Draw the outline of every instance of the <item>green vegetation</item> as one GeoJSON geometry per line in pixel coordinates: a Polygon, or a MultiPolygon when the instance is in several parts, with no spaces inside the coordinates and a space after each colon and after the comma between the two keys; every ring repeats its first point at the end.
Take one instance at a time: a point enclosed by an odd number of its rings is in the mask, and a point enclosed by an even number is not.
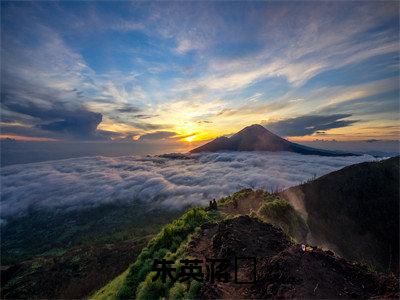
{"type": "MultiPolygon", "coordinates": [[[[158,235],[154,237],[142,251],[135,262],[130,268],[124,284],[117,294],[118,298],[132,298],[136,296],[139,298],[151,298],[151,299],[168,296],[170,290],[172,287],[172,293],[178,293],[184,291],[183,286],[172,286],[171,282],[163,284],[158,280],[154,282],[150,279],[152,278],[151,269],[154,259],[171,258],[176,258],[181,256],[185,243],[190,239],[190,234],[194,233],[197,227],[206,222],[211,221],[215,221],[221,218],[217,212],[208,212],[203,208],[191,208],[184,213],[182,217],[172,223],[165,226],[158,235]]],[[[185,289],[192,292],[196,288],[190,286],[185,289]]]]}
{"type": "Polygon", "coordinates": [[[273,225],[281,228],[289,237],[294,238],[298,242],[302,242],[305,240],[308,230],[307,225],[303,219],[300,215],[287,201],[278,198],[272,199],[274,200],[269,200],[260,207],[258,214],[263,220],[273,225]]]}
{"type": "Polygon", "coordinates": [[[111,300],[116,299],[117,292],[120,290],[125,280],[128,273],[128,270],[127,270],[115,278],[105,286],[97,291],[92,295],[88,297],[89,299],[104,300],[111,300]]]}
{"type": "Polygon", "coordinates": [[[246,198],[254,192],[252,189],[243,189],[231,195],[226,197],[224,197],[218,200],[218,206],[224,206],[231,203],[235,206],[237,206],[239,200],[246,198]]]}
{"type": "Polygon", "coordinates": [[[218,200],[218,206],[225,206],[231,204],[235,207],[237,207],[240,201],[242,201],[250,198],[251,197],[257,199],[260,203],[262,202],[266,202],[274,200],[280,196],[276,193],[270,193],[263,190],[241,189],[243,190],[241,190],[226,197],[224,197],[218,200]]]}
{"type": "Polygon", "coordinates": [[[135,259],[150,238],[159,232],[162,227],[181,215],[183,211],[175,210],[169,210],[154,203],[146,203],[137,201],[132,204],[116,203],[74,211],[61,211],[41,209],[32,209],[25,215],[9,219],[7,225],[1,228],[1,251],[2,265],[5,269],[2,273],[2,287],[1,292],[2,298],[78,298],[86,296],[103,286],[128,267],[131,262],[135,259]],[[103,257],[100,266],[98,257],[103,257]]]}
{"type": "Polygon", "coordinates": [[[101,245],[134,239],[138,239],[157,233],[163,226],[178,217],[183,212],[178,210],[168,210],[161,208],[153,209],[157,205],[137,201],[129,205],[125,203],[114,203],[76,211],[60,212],[55,210],[31,209],[26,215],[8,219],[7,226],[2,227],[1,234],[1,241],[2,265],[17,263],[34,257],[38,255],[53,255],[57,256],[75,246],[90,245],[101,245]]]}
{"type": "Polygon", "coordinates": [[[224,197],[218,200],[218,206],[225,206],[229,204],[233,204],[234,206],[238,206],[239,201],[244,200],[248,198],[253,197],[257,199],[261,202],[266,202],[274,200],[278,197],[279,197],[277,193],[270,193],[261,189],[255,190],[248,188],[247,189],[243,189],[230,195],[231,196],[224,197]]]}
{"type": "MultiPolygon", "coordinates": [[[[155,281],[152,280],[156,273],[155,272],[151,272],[147,274],[145,279],[138,287],[136,293],[136,299],[157,299],[167,297],[170,299],[192,299],[196,298],[198,291],[202,284],[194,280],[190,280],[189,282],[178,282],[180,281],[172,282],[168,277],[165,283],[162,282],[160,278],[155,281]]],[[[164,258],[171,261],[175,262],[174,266],[178,271],[181,266],[180,259],[186,259],[190,258],[186,252],[187,246],[190,240],[192,235],[189,235],[186,239],[174,253],[168,253],[164,258]]]]}
{"type": "Polygon", "coordinates": [[[235,214],[236,210],[238,214],[247,214],[252,217],[256,217],[262,220],[280,228],[290,237],[299,242],[303,242],[305,240],[308,230],[307,224],[296,210],[285,200],[277,193],[271,193],[261,190],[243,189],[227,197],[222,198],[218,202],[219,207],[223,210],[228,206],[234,209],[228,210],[235,214]]]}

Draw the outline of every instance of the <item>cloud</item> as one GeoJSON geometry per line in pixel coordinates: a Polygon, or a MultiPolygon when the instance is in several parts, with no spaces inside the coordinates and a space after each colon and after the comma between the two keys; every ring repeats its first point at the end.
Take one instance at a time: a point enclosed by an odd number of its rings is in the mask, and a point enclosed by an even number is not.
{"type": "Polygon", "coordinates": [[[87,138],[95,135],[98,126],[102,119],[102,114],[98,113],[84,111],[76,112],[72,112],[72,115],[67,116],[63,115],[63,120],[41,125],[39,127],[42,129],[55,132],[60,132],[77,137],[83,137],[87,138]]]}
{"type": "Polygon", "coordinates": [[[184,54],[190,51],[195,49],[200,48],[198,44],[197,46],[197,43],[191,41],[186,39],[185,39],[178,41],[178,47],[177,45],[176,51],[181,54],[184,54]]]}
{"type": "Polygon", "coordinates": [[[264,124],[268,129],[279,135],[284,136],[303,136],[312,134],[321,131],[337,128],[346,127],[358,121],[354,120],[341,120],[352,116],[349,114],[333,114],[331,115],[306,115],[298,117],[286,119],[270,123],[264,124]]]}
{"type": "MultiPolygon", "coordinates": [[[[302,3],[288,7],[288,5],[260,6],[257,10],[249,3],[246,11],[241,14],[242,20],[251,19],[249,23],[243,21],[233,24],[234,28],[230,27],[222,17],[219,36],[229,48],[230,32],[236,32],[236,41],[248,37],[248,40],[242,41],[242,55],[238,58],[210,56],[204,55],[208,62],[206,70],[201,77],[183,82],[178,86],[177,90],[189,91],[204,90],[214,93],[218,91],[241,91],[263,80],[281,77],[287,80],[292,88],[300,87],[314,77],[327,71],[337,69],[356,64],[371,58],[391,53],[395,55],[399,50],[398,40],[393,28],[382,27],[377,31],[370,30],[378,28],[389,19],[398,18],[389,5],[378,7],[372,4],[359,7],[349,4],[333,5],[319,5],[302,3]],[[263,46],[255,53],[246,54],[243,50],[245,43],[260,41],[263,46]],[[249,24],[253,25],[243,37],[239,35],[249,24]],[[287,23],[287,16],[290,16],[291,22],[287,23]]],[[[185,39],[181,47],[186,50],[191,44],[185,39]]],[[[204,30],[206,24],[196,31],[204,30]]]]}
{"type": "Polygon", "coordinates": [[[73,139],[71,138],[106,138],[112,135],[96,128],[107,116],[116,118],[123,123],[135,126],[131,131],[137,129],[152,130],[161,129],[161,125],[143,123],[140,119],[145,119],[147,114],[141,113],[140,103],[135,100],[144,98],[143,92],[138,84],[130,86],[136,80],[137,74],[132,72],[124,73],[117,71],[112,71],[99,75],[90,68],[82,56],[70,48],[56,31],[44,25],[34,23],[30,28],[21,31],[20,35],[13,35],[11,31],[6,31],[4,35],[5,41],[2,45],[1,92],[1,112],[2,122],[11,123],[18,123],[25,126],[9,126],[2,124],[2,133],[15,133],[22,130],[26,136],[45,137],[47,132],[48,137],[73,139]],[[32,46],[21,46],[20,40],[21,36],[30,39],[34,38],[35,42],[32,46]],[[130,113],[136,113],[136,121],[131,121],[130,113]],[[129,101],[136,101],[134,106],[129,101]]]}
{"type": "Polygon", "coordinates": [[[177,42],[173,52],[180,54],[185,54],[190,51],[195,50],[202,51],[215,44],[219,37],[216,28],[222,28],[226,29],[226,25],[218,14],[213,8],[214,4],[210,3],[202,3],[198,2],[186,3],[179,3],[168,2],[164,3],[158,3],[152,6],[152,11],[153,17],[149,20],[150,23],[147,31],[151,34],[157,33],[161,37],[170,39],[173,38],[177,42]]]}
{"type": "MultiPolygon", "coordinates": [[[[90,111],[102,114],[100,129],[112,131],[148,133],[157,130],[166,130],[186,134],[196,131],[207,131],[208,137],[233,131],[244,125],[265,119],[284,118],[300,114],[327,113],[331,114],[350,113],[359,119],[359,112],[368,106],[376,111],[394,109],[395,96],[389,105],[370,105],[366,103],[354,103],[353,107],[337,104],[359,98],[372,93],[379,94],[389,88],[398,90],[397,78],[377,80],[394,76],[398,56],[397,9],[395,2],[354,4],[350,3],[297,3],[290,5],[279,3],[238,2],[234,4],[223,2],[123,3],[111,9],[100,4],[78,4],[79,8],[61,4],[39,5],[22,5],[15,3],[4,6],[4,28],[2,38],[2,90],[22,104],[32,103],[46,111],[57,105],[68,111],[90,111]],[[209,120],[213,124],[199,129],[198,120],[209,120]],[[175,103],[186,102],[181,111],[174,111],[175,103]],[[220,103],[211,108],[208,104],[217,99],[220,103]],[[321,90],[318,99],[311,96],[321,90]],[[332,111],[318,111],[325,106],[332,111]],[[291,94],[291,98],[285,99],[285,94],[291,94]],[[219,111],[225,112],[214,118],[219,111]],[[363,88],[358,82],[366,83],[363,88]],[[333,92],[338,97],[330,97],[333,92]]],[[[63,119],[43,121],[9,109],[2,112],[2,119],[31,126],[31,134],[42,134],[47,125],[53,135],[63,132],[54,128],[70,127],[82,120],[63,119]]]]}
{"type": "Polygon", "coordinates": [[[282,152],[274,153],[239,152],[241,153],[221,153],[189,155],[183,158],[172,158],[157,156],[129,156],[113,158],[99,157],[71,159],[38,163],[9,166],[1,168],[1,200],[0,204],[1,218],[6,219],[17,214],[26,212],[29,208],[73,210],[91,207],[118,201],[132,202],[138,200],[150,202],[157,200],[170,207],[180,207],[190,204],[205,204],[210,199],[222,197],[242,188],[250,187],[267,189],[286,188],[300,183],[316,175],[320,176],[354,163],[373,160],[372,156],[342,157],[330,157],[306,156],[282,152]]]}
{"type": "Polygon", "coordinates": [[[117,109],[117,112],[122,113],[136,113],[140,111],[140,109],[139,108],[127,105],[124,106],[124,107],[117,109]]]}
{"type": "Polygon", "coordinates": [[[31,117],[32,119],[32,126],[25,126],[22,124],[16,126],[11,123],[11,126],[3,126],[3,133],[24,133],[33,136],[45,136],[46,132],[40,132],[40,130],[50,132],[55,134],[59,137],[68,138],[84,138],[89,139],[102,136],[97,131],[97,127],[102,120],[102,114],[89,111],[82,107],[75,107],[69,108],[61,103],[53,103],[51,99],[47,96],[42,96],[44,104],[42,106],[32,101],[27,101],[23,103],[19,101],[15,101],[12,95],[6,93],[3,96],[2,107],[15,113],[31,117]]]}
{"type": "Polygon", "coordinates": [[[6,123],[17,123],[21,126],[2,126],[2,133],[7,133],[7,130],[18,131],[23,131],[29,136],[45,136],[47,131],[49,137],[70,138],[76,137],[90,139],[102,136],[95,131],[102,118],[102,114],[90,111],[84,105],[85,96],[81,88],[86,85],[92,86],[88,79],[93,74],[80,55],[69,49],[58,34],[45,26],[33,24],[31,28],[20,35],[31,34],[37,38],[39,42],[31,46],[21,47],[18,42],[8,31],[5,35],[6,42],[2,46],[2,53],[3,61],[2,68],[1,97],[2,117],[6,116],[6,123]]]}
{"type": "Polygon", "coordinates": [[[159,140],[171,138],[177,135],[178,134],[174,132],[164,131],[158,131],[156,132],[150,133],[142,135],[141,135],[139,140],[159,140]]]}
{"type": "MultiPolygon", "coordinates": [[[[110,23],[106,23],[106,27],[107,25],[110,29],[124,32],[136,31],[144,29],[144,24],[138,22],[134,22],[123,20],[112,20],[111,25],[110,23]]],[[[105,22],[104,21],[99,24],[103,24],[103,27],[105,22]]]]}
{"type": "Polygon", "coordinates": [[[399,89],[398,77],[391,77],[384,79],[347,87],[345,86],[340,86],[325,88],[319,91],[325,94],[325,98],[330,99],[326,104],[322,106],[323,109],[327,109],[339,104],[378,95],[392,91],[395,91],[399,89]]]}
{"type": "Polygon", "coordinates": [[[169,125],[159,124],[150,123],[138,122],[128,122],[128,124],[132,124],[134,127],[145,130],[156,130],[170,127],[169,125]]]}
{"type": "Polygon", "coordinates": [[[143,119],[148,119],[158,117],[158,115],[144,114],[138,114],[133,116],[134,118],[143,119]]]}

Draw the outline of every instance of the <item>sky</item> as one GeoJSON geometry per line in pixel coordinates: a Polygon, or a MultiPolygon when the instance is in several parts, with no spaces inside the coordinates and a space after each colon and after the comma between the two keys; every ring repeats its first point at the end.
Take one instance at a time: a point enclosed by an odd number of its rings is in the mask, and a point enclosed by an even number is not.
{"type": "Polygon", "coordinates": [[[222,135],[229,135],[250,124],[261,124],[272,131],[293,141],[305,142],[314,140],[343,141],[399,140],[399,3],[394,1],[362,2],[339,1],[299,2],[102,2],[83,1],[53,2],[11,2],[1,1],[1,137],[19,141],[52,142],[97,142],[166,145],[182,145],[188,148],[222,135]]]}

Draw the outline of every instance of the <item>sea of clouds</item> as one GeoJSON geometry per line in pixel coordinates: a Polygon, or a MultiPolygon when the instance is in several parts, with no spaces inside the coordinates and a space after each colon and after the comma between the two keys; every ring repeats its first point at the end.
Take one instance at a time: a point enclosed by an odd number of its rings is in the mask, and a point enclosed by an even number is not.
{"type": "Polygon", "coordinates": [[[228,152],[224,153],[195,154],[174,158],[162,156],[127,156],[114,158],[97,156],[9,166],[1,168],[1,199],[0,206],[3,223],[8,217],[26,212],[30,207],[39,208],[80,209],[117,201],[134,201],[138,199],[145,201],[160,201],[168,207],[180,207],[184,205],[205,204],[211,199],[228,195],[242,188],[262,188],[270,191],[289,187],[298,184],[315,176],[320,176],[355,163],[374,160],[373,156],[326,157],[279,152],[272,153],[264,152],[228,152]]]}

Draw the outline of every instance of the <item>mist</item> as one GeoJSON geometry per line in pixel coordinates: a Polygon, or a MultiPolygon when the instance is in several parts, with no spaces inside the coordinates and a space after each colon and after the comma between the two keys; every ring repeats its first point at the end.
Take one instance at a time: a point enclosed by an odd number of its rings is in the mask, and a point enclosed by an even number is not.
{"type": "Polygon", "coordinates": [[[243,188],[272,190],[283,189],[303,182],[315,176],[320,176],[355,163],[374,160],[373,156],[326,157],[279,152],[227,152],[216,153],[184,155],[174,158],[163,156],[88,157],[9,166],[1,168],[1,217],[3,221],[12,216],[26,213],[29,208],[72,210],[94,207],[119,201],[132,204],[139,200],[160,203],[167,208],[180,208],[187,205],[205,205],[210,199],[223,197],[243,188]]]}

